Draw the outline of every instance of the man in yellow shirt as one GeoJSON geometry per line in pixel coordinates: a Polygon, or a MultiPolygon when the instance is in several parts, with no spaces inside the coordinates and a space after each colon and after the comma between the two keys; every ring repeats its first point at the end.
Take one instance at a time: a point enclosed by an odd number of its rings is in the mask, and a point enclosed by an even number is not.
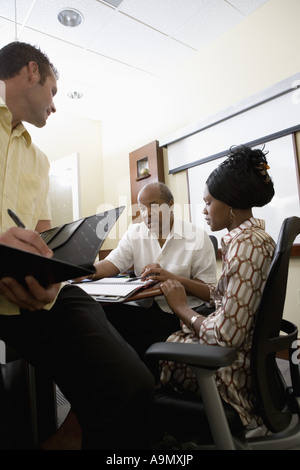
{"type": "MultiPolygon", "coordinates": [[[[0,278],[0,338],[17,351],[32,364],[41,367],[55,381],[71,404],[72,410],[77,417],[82,430],[76,445],[86,449],[145,449],[149,447],[148,436],[148,421],[151,411],[153,381],[149,372],[134,352],[108,322],[100,305],[74,286],[54,284],[44,289],[34,277],[26,277],[26,288],[13,278],[0,278]]],[[[21,121],[26,121],[38,127],[44,127],[50,114],[56,111],[53,100],[57,90],[57,71],[46,56],[37,48],[21,42],[14,42],[2,48],[0,54],[0,243],[49,257],[53,255],[37,233],[51,227],[51,219],[48,198],[48,176],[49,164],[47,158],[33,143],[21,121]],[[27,229],[16,227],[7,214],[8,207],[17,213],[23,221],[27,229]]],[[[60,444],[61,448],[70,448],[68,442],[60,444]]]]}

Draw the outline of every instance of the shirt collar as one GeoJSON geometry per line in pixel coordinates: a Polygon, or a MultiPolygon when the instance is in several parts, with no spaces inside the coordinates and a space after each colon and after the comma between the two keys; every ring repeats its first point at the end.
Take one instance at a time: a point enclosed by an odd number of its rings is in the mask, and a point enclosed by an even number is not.
{"type": "Polygon", "coordinates": [[[252,217],[251,218],[242,223],[241,225],[232,230],[227,234],[223,236],[221,242],[226,246],[228,246],[232,239],[238,234],[247,229],[255,227],[265,230],[265,222],[266,221],[252,217]]]}
{"type": "Polygon", "coordinates": [[[14,129],[13,131],[14,135],[18,137],[23,136],[28,146],[30,145],[32,141],[31,137],[29,133],[21,121],[14,129]]]}
{"type": "MultiPolygon", "coordinates": [[[[30,145],[32,141],[31,137],[29,133],[25,127],[21,121],[13,130],[13,135],[19,137],[23,135],[23,137],[25,140],[28,146],[30,145]]],[[[12,118],[9,109],[1,96],[0,97],[0,108],[1,108],[10,114],[8,116],[10,120],[10,123],[12,118]]]]}
{"type": "Polygon", "coordinates": [[[6,86],[4,81],[0,80],[0,102],[3,102],[4,104],[5,100],[6,86]]]}
{"type": "Polygon", "coordinates": [[[0,94],[0,107],[3,108],[4,108],[8,109],[5,102],[0,94]]]}

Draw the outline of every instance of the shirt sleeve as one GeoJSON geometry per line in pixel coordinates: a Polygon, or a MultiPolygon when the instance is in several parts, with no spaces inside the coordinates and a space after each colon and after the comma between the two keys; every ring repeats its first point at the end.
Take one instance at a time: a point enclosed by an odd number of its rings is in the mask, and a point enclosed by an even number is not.
{"type": "Polygon", "coordinates": [[[117,247],[111,251],[105,259],[112,263],[118,268],[120,272],[123,272],[130,268],[133,264],[133,249],[128,229],[127,232],[123,236],[119,242],[117,247]]]}

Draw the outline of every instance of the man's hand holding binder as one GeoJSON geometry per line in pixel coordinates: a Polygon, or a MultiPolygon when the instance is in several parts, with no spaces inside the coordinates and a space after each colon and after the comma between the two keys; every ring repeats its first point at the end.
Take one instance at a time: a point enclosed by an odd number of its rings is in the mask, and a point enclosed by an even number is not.
{"type": "MultiPolygon", "coordinates": [[[[13,277],[9,276],[5,276],[0,279],[0,293],[9,301],[17,305],[21,308],[33,311],[42,309],[45,305],[54,301],[60,288],[60,282],[44,287],[33,276],[24,276],[25,285],[20,283],[13,277]]],[[[10,227],[7,231],[0,235],[0,245],[5,245],[9,247],[43,256],[50,259],[54,254],[43,241],[37,232],[18,227],[10,227]]]]}
{"type": "Polygon", "coordinates": [[[11,227],[0,235],[0,244],[6,245],[18,249],[29,252],[34,253],[51,258],[53,254],[52,250],[46,245],[40,236],[36,231],[28,230],[18,227],[11,227]]]}

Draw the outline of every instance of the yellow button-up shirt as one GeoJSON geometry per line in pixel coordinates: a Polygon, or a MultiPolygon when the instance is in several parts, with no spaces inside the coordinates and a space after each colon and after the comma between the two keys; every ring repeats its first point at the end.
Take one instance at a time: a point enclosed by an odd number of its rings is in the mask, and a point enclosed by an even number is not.
{"type": "MultiPolygon", "coordinates": [[[[32,142],[29,133],[21,122],[13,130],[11,126],[12,115],[4,102],[0,96],[0,218],[0,233],[2,233],[10,227],[15,225],[7,213],[8,208],[14,211],[21,219],[28,229],[35,230],[38,220],[51,220],[50,204],[48,196],[49,186],[49,162],[45,154],[38,149],[32,142]]],[[[0,314],[19,314],[18,307],[5,300],[1,295],[0,298],[0,314]]]]}

